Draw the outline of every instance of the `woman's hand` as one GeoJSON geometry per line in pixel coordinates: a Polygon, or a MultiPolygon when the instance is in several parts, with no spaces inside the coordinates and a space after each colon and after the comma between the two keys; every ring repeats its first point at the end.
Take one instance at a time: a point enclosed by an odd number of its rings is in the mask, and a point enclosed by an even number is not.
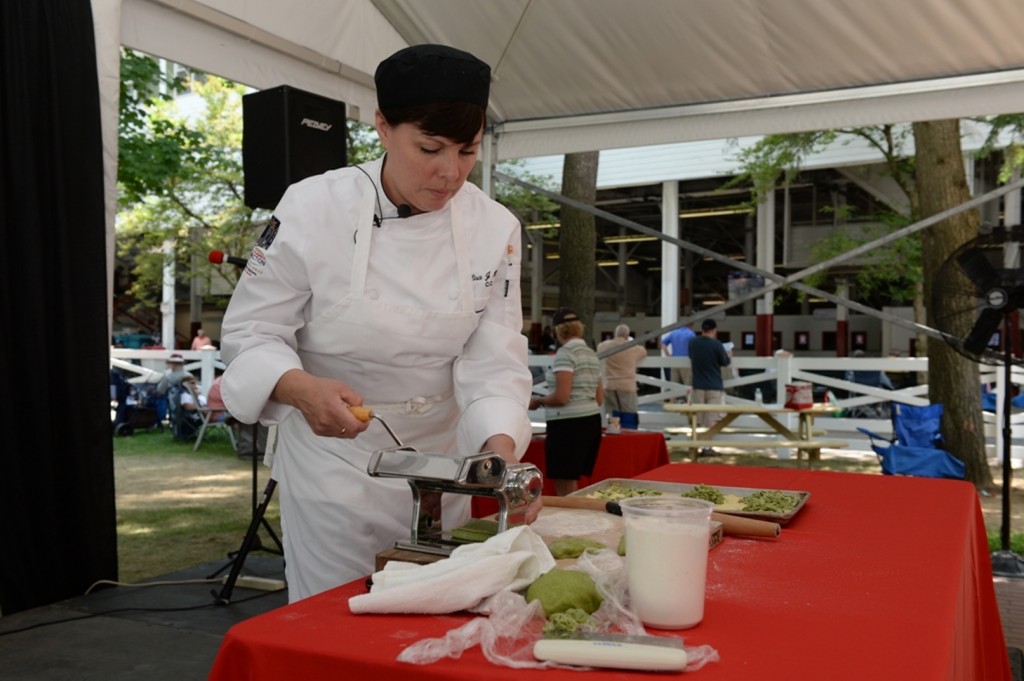
{"type": "Polygon", "coordinates": [[[532,524],[538,517],[543,507],[543,503],[542,498],[539,497],[525,509],[525,524],[532,524]]]}
{"type": "Polygon", "coordinates": [[[271,398],[299,409],[315,434],[323,437],[353,438],[366,429],[368,424],[357,419],[347,407],[351,406],[362,406],[362,396],[342,381],[314,376],[302,370],[294,369],[282,375],[271,394],[271,398]]]}

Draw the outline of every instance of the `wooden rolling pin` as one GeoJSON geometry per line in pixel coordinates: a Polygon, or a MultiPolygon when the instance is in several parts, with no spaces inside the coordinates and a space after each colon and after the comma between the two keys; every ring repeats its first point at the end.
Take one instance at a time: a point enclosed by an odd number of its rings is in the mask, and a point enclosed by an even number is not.
{"type": "MultiPolygon", "coordinates": [[[[724,535],[737,536],[775,538],[781,534],[781,526],[777,523],[716,512],[712,512],[711,519],[722,523],[724,535]]],[[[544,506],[599,511],[622,515],[621,509],[618,502],[584,497],[561,496],[542,496],[544,506]]]]}

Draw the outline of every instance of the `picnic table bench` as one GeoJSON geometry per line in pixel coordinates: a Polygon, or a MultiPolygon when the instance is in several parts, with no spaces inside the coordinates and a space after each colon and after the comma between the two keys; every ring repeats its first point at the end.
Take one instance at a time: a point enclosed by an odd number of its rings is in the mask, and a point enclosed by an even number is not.
{"type": "MultiPolygon", "coordinates": [[[[670,403],[664,406],[665,411],[683,414],[689,418],[689,429],[679,429],[681,434],[688,432],[690,437],[686,439],[673,439],[668,442],[669,449],[686,449],[695,461],[703,449],[717,447],[727,448],[758,449],[791,448],[797,450],[798,461],[806,451],[809,461],[819,460],[821,448],[843,448],[849,444],[842,440],[831,440],[815,439],[815,435],[825,433],[814,429],[815,416],[833,414],[837,409],[829,405],[815,405],[802,410],[779,405],[749,404],[679,404],[670,403]],[[726,439],[718,438],[739,416],[754,415],[769,427],[762,432],[775,437],[753,437],[749,439],[726,439]],[[700,415],[707,413],[719,413],[723,417],[710,427],[701,429],[697,423],[700,415]],[[798,426],[795,431],[779,421],[777,416],[792,414],[798,415],[798,426]]],[[[754,434],[750,429],[747,434],[754,434]]]]}

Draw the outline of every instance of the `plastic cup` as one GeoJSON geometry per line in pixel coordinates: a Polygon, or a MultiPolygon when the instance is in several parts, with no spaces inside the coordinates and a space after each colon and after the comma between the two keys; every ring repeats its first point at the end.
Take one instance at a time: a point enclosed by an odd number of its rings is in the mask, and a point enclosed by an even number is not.
{"type": "Polygon", "coordinates": [[[711,512],[715,505],[705,500],[666,496],[626,498],[619,502],[623,514],[625,530],[627,580],[630,602],[639,619],[647,626],[660,629],[686,629],[697,625],[703,620],[711,512]]]}

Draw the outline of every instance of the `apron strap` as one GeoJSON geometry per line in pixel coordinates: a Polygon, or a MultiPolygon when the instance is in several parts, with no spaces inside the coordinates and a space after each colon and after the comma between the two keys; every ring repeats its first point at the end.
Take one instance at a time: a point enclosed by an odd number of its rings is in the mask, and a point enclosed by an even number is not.
{"type": "Polygon", "coordinates": [[[463,313],[474,313],[474,303],[470,257],[468,251],[468,241],[463,221],[453,198],[448,204],[450,218],[452,225],[452,236],[458,271],[461,292],[462,308],[463,313]]]}
{"type": "Polygon", "coordinates": [[[363,297],[365,288],[371,243],[373,234],[373,222],[376,194],[364,196],[363,204],[360,208],[355,236],[356,245],[350,281],[351,294],[359,299],[363,297]]]}

